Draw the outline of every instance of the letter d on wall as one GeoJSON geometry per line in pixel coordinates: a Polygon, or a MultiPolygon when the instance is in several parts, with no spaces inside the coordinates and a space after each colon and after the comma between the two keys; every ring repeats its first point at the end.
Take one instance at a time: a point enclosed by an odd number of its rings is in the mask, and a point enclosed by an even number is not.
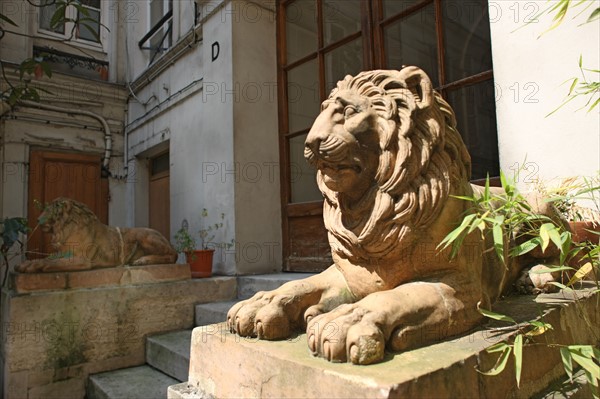
{"type": "Polygon", "coordinates": [[[220,50],[220,46],[218,42],[214,42],[212,45],[211,55],[212,57],[212,62],[213,62],[218,58],[220,50]]]}

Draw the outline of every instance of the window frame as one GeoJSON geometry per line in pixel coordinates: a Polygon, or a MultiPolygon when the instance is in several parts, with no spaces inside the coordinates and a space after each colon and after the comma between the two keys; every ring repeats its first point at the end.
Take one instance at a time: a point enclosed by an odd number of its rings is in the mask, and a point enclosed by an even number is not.
{"type": "Polygon", "coordinates": [[[325,55],[339,47],[362,37],[363,59],[363,69],[388,69],[384,39],[384,30],[402,19],[419,12],[426,7],[433,5],[436,32],[437,76],[439,84],[434,88],[447,100],[450,92],[488,81],[493,81],[493,69],[482,71],[454,81],[447,81],[444,40],[444,18],[442,6],[443,0],[426,0],[416,1],[399,12],[385,17],[383,0],[361,1],[361,13],[360,30],[328,44],[324,44],[324,28],[323,24],[324,0],[314,0],[316,16],[317,34],[317,49],[287,64],[286,15],[286,7],[299,0],[280,0],[277,4],[278,64],[279,126],[280,152],[282,160],[281,176],[282,188],[282,202],[284,206],[302,204],[292,200],[290,143],[293,138],[306,134],[310,130],[310,126],[296,131],[290,131],[290,113],[288,101],[288,71],[317,59],[317,66],[320,102],[324,101],[328,94],[326,87],[325,55]]]}
{"type": "Polygon", "coordinates": [[[41,14],[43,7],[36,7],[36,17],[37,37],[63,41],[68,40],[70,44],[84,48],[104,52],[106,52],[106,41],[105,30],[101,27],[106,26],[106,20],[108,13],[108,2],[100,0],[100,9],[82,4],[83,7],[98,10],[100,14],[100,19],[99,24],[100,28],[99,36],[100,42],[79,37],[79,30],[75,25],[78,18],[78,11],[74,6],[70,5],[65,9],[65,17],[64,32],[62,33],[46,29],[41,26],[41,14]],[[72,38],[70,33],[73,32],[72,38]]]}
{"type": "Polygon", "coordinates": [[[148,64],[151,65],[173,46],[174,7],[173,0],[153,0],[162,2],[162,16],[154,23],[152,19],[152,0],[147,2],[146,13],[147,28],[146,32],[138,43],[139,50],[149,50],[148,56],[149,60],[148,64]],[[165,40],[160,43],[163,48],[160,49],[152,47],[151,42],[152,38],[159,34],[165,34],[166,44],[168,45],[164,46],[165,40]],[[146,43],[150,44],[149,47],[146,43]],[[156,30],[152,32],[155,28],[156,30]]]}

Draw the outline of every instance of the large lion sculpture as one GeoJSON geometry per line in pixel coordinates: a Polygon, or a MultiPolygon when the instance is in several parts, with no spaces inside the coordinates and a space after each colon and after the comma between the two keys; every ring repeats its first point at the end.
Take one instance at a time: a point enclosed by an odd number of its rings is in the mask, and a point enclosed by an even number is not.
{"type": "Polygon", "coordinates": [[[273,291],[262,292],[233,306],[228,313],[227,322],[230,330],[240,335],[269,340],[287,338],[296,330],[306,329],[309,348],[313,354],[332,361],[368,364],[381,361],[386,350],[399,351],[420,346],[468,331],[482,321],[478,306],[488,309],[518,277],[520,268],[517,262],[503,266],[478,233],[467,236],[457,257],[450,261],[448,251],[438,252],[436,247],[464,216],[469,204],[452,196],[470,196],[477,188],[470,184],[470,157],[458,132],[453,110],[432,87],[431,81],[420,68],[406,67],[399,71],[385,70],[367,71],[340,81],[322,105],[322,110],[308,134],[305,145],[305,157],[317,170],[317,183],[324,196],[324,221],[328,234],[334,264],[324,272],[306,279],[290,282],[273,291]]]}
{"type": "Polygon", "coordinates": [[[15,270],[22,273],[72,271],[111,267],[123,265],[141,265],[174,263],[177,258],[177,254],[165,237],[155,230],[147,228],[121,228],[108,226],[100,222],[91,210],[85,205],[77,201],[66,198],[57,198],[47,205],[38,219],[41,230],[51,234],[51,244],[57,251],[56,255],[43,259],[38,259],[26,261],[17,266],[15,270]]]}

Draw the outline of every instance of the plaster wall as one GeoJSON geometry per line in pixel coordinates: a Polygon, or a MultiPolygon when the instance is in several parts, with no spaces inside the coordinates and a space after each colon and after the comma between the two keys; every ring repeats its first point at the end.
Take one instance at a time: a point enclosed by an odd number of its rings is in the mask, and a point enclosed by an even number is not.
{"type": "MultiPolygon", "coordinates": [[[[29,2],[20,0],[3,0],[0,4],[0,12],[12,20],[18,26],[3,24],[7,31],[1,42],[2,49],[0,56],[3,61],[18,64],[25,59],[32,56],[33,46],[46,47],[72,54],[109,62],[109,82],[120,82],[124,81],[125,64],[123,54],[125,49],[124,42],[117,39],[123,35],[125,24],[138,23],[137,12],[130,3],[114,0],[101,1],[101,23],[106,27],[100,30],[101,43],[94,43],[73,37],[66,41],[69,35],[68,31],[63,35],[59,35],[39,29],[38,22],[40,7],[36,7],[29,2]]],[[[69,14],[66,18],[72,18],[69,14]]]]}
{"type": "MultiPolygon", "coordinates": [[[[29,153],[32,148],[65,151],[104,154],[105,146],[104,133],[99,122],[95,119],[87,116],[44,110],[22,106],[18,106],[10,116],[6,115],[2,122],[2,140],[1,145],[3,178],[0,182],[3,200],[0,205],[2,217],[27,216],[27,204],[29,153]]],[[[106,83],[86,84],[85,80],[56,74],[52,79],[39,80],[36,85],[52,93],[44,102],[66,109],[78,109],[92,112],[104,118],[107,122],[111,131],[112,147],[109,169],[115,178],[109,178],[109,188],[112,200],[109,205],[109,222],[116,225],[122,225],[121,204],[124,199],[124,188],[125,182],[116,178],[123,170],[123,148],[122,121],[124,117],[125,93],[122,87],[106,83]]]]}
{"type": "Polygon", "coordinates": [[[277,110],[276,31],[274,3],[266,4],[239,1],[233,3],[233,15],[236,19],[233,25],[233,81],[237,95],[234,102],[234,149],[236,169],[235,199],[236,247],[237,271],[241,274],[276,272],[281,270],[282,258],[281,215],[277,110]]]}
{"type": "MultiPolygon", "coordinates": [[[[583,108],[587,99],[576,99],[550,116],[546,116],[560,105],[569,89],[570,83],[561,84],[568,79],[581,76],[578,66],[579,55],[583,55],[583,67],[597,70],[600,63],[600,25],[598,21],[580,26],[588,17],[594,6],[575,19],[572,18],[580,12],[580,8],[571,9],[562,24],[555,29],[542,34],[552,25],[551,16],[542,16],[536,21],[524,26],[535,15],[550,6],[547,2],[506,2],[496,1],[489,4],[496,97],[498,134],[501,168],[512,175],[512,170],[524,167],[519,179],[521,186],[538,180],[549,181],[559,177],[578,175],[592,175],[600,169],[600,107],[589,113],[583,108]]],[[[592,81],[598,81],[598,74],[586,72],[586,76],[592,81]]]]}
{"type": "MultiPolygon", "coordinates": [[[[151,50],[140,49],[139,42],[152,27],[150,20],[150,1],[136,1],[120,2],[119,6],[122,10],[122,21],[126,24],[125,28],[126,34],[124,42],[126,50],[126,57],[124,58],[127,70],[127,80],[132,81],[141,75],[149,65],[152,55],[151,50]]],[[[171,34],[173,44],[178,41],[194,26],[194,1],[173,1],[173,22],[171,34]]],[[[150,43],[146,42],[142,47],[148,47],[150,43]]]]}
{"type": "MultiPolygon", "coordinates": [[[[168,146],[170,154],[170,211],[172,236],[186,221],[192,234],[210,224],[223,222],[212,241],[216,243],[236,243],[232,248],[217,248],[213,272],[217,274],[240,274],[263,273],[281,269],[281,228],[277,131],[275,18],[272,10],[250,2],[200,2],[201,31],[195,34],[203,40],[192,43],[177,61],[144,83],[129,103],[127,133],[129,173],[135,183],[128,187],[128,224],[147,225],[148,159],[168,146]],[[204,207],[208,212],[208,218],[200,218],[204,207]]],[[[183,40],[190,40],[190,36],[182,32],[183,40]]],[[[141,75],[146,78],[152,67],[141,75]]]]}
{"type": "MultiPolygon", "coordinates": [[[[201,33],[207,43],[219,42],[218,58],[212,60],[212,46],[199,43],[188,50],[185,54],[141,89],[130,103],[130,109],[128,126],[128,156],[130,172],[135,169],[135,184],[127,191],[130,202],[128,221],[136,225],[147,225],[147,193],[148,186],[147,159],[168,146],[170,154],[170,174],[171,228],[172,236],[186,221],[190,232],[195,234],[209,223],[223,222],[223,228],[218,230],[212,242],[230,242],[235,236],[234,172],[229,173],[233,168],[233,104],[226,98],[233,96],[220,92],[221,82],[232,82],[231,23],[221,21],[221,15],[216,15],[204,22],[201,33]],[[207,82],[218,82],[219,92],[212,93],[212,83],[209,96],[203,84],[207,82]],[[208,175],[217,165],[216,178],[208,179],[208,175]],[[208,209],[209,217],[201,219],[202,208],[208,209]],[[225,215],[221,221],[221,214],[225,215]]],[[[215,255],[215,274],[235,274],[235,256],[228,256],[220,248],[215,255]]]]}

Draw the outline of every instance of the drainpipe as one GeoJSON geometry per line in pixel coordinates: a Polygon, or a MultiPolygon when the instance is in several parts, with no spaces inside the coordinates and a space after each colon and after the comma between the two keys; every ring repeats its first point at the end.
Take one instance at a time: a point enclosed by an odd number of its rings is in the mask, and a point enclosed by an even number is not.
{"type": "Polygon", "coordinates": [[[112,135],[109,126],[105,119],[101,116],[92,112],[83,110],[71,109],[36,102],[27,100],[21,100],[18,104],[29,107],[70,114],[77,114],[87,116],[98,120],[101,124],[104,130],[105,150],[101,165],[107,170],[108,170],[109,163],[112,151],[112,135]]]}

